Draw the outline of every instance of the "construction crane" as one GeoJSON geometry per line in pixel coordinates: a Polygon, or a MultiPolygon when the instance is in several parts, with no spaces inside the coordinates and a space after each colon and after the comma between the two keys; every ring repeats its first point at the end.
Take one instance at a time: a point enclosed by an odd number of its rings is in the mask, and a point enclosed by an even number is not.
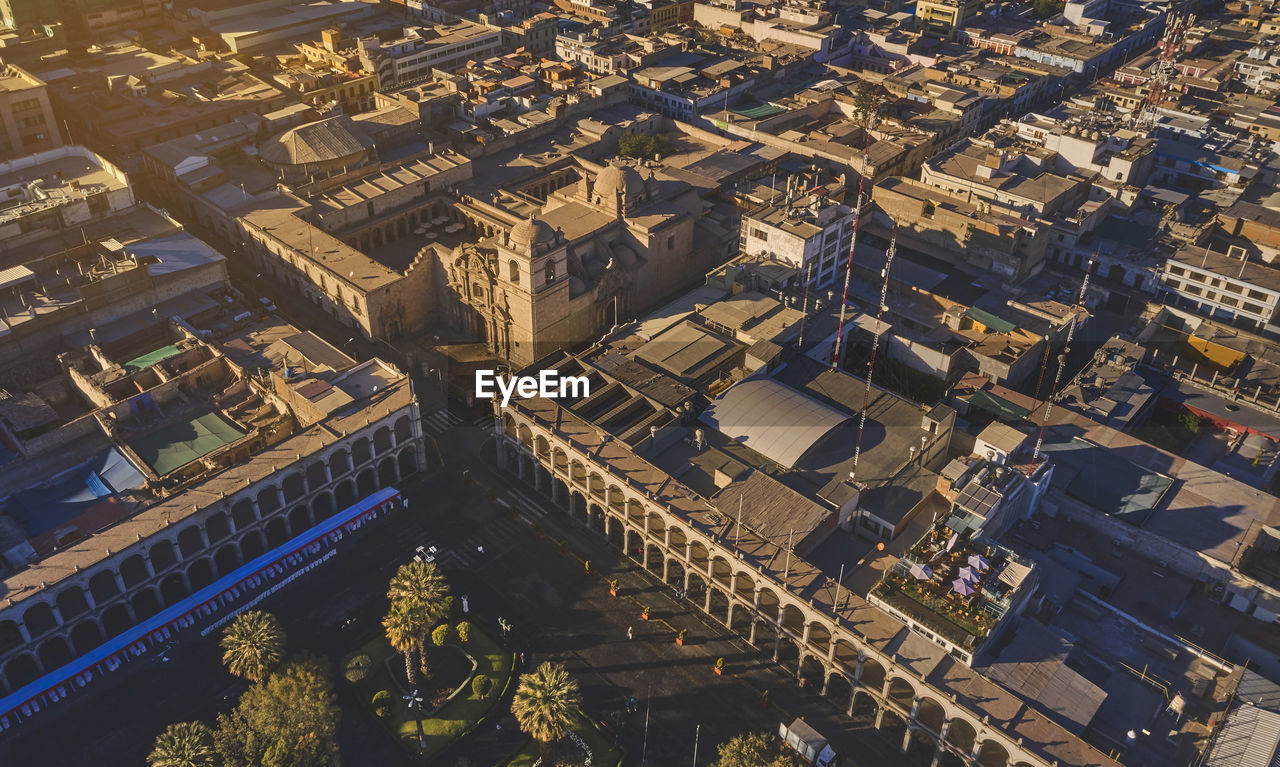
{"type": "Polygon", "coordinates": [[[1186,34],[1195,22],[1195,15],[1189,12],[1174,15],[1169,19],[1160,41],[1157,46],[1158,50],[1154,70],[1149,89],[1135,116],[1135,127],[1148,129],[1154,126],[1157,116],[1156,108],[1163,102],[1174,73],[1178,56],[1182,49],[1186,34]]]}
{"type": "MultiPolygon", "coordinates": [[[[1044,436],[1050,417],[1053,401],[1058,389],[1062,373],[1066,363],[1077,322],[1078,313],[1073,311],[1068,326],[1065,344],[1059,356],[1059,363],[1055,372],[1052,386],[1046,399],[1028,476],[1032,475],[1040,459],[1044,436]]],[[[1092,255],[1086,265],[1084,277],[1076,300],[1071,309],[1083,308],[1093,267],[1096,262],[1096,255],[1092,255]]],[[[1046,352],[1040,376],[1042,381],[1049,357],[1048,345],[1046,341],[1046,352]]],[[[1039,382],[1036,391],[1039,396],[1039,382]]]]}
{"type": "Polygon", "coordinates": [[[876,318],[876,326],[873,330],[872,348],[868,364],[860,421],[853,460],[849,474],[849,482],[856,480],[856,474],[868,413],[875,367],[880,340],[884,314],[887,308],[887,295],[891,268],[896,250],[896,240],[898,233],[898,225],[895,221],[886,255],[886,261],[882,277],[882,284],[876,318]]]}

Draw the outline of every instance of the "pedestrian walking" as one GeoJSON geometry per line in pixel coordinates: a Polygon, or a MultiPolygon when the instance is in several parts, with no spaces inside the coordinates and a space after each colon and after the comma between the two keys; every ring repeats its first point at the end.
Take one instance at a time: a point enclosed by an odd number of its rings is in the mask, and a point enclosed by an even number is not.
{"type": "Polygon", "coordinates": [[[627,630],[627,636],[629,640],[633,639],[633,627],[629,626],[627,630]]]}
{"type": "Polygon", "coordinates": [[[519,656],[521,666],[524,666],[525,662],[525,653],[521,652],[519,656]]]}

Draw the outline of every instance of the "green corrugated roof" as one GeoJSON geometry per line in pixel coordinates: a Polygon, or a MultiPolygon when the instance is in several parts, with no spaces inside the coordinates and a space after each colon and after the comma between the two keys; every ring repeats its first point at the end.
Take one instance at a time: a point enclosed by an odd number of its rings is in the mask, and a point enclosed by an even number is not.
{"type": "Polygon", "coordinates": [[[243,437],[242,432],[216,412],[210,412],[163,428],[132,440],[128,445],[161,477],[175,470],[243,437]]]}
{"type": "Polygon", "coordinates": [[[974,307],[970,307],[965,311],[965,316],[983,325],[993,332],[1002,333],[1009,333],[1016,329],[1015,325],[984,310],[974,307]]]}
{"type": "Polygon", "coordinates": [[[168,345],[145,354],[125,362],[123,366],[126,370],[133,371],[140,370],[170,357],[174,356],[180,352],[176,345],[168,345]]]}
{"type": "Polygon", "coordinates": [[[741,108],[730,110],[735,114],[751,119],[760,119],[782,113],[785,109],[769,104],[764,104],[746,108],[741,108]]]}
{"type": "Polygon", "coordinates": [[[1029,410],[983,390],[978,390],[969,399],[970,405],[978,407],[995,415],[1003,421],[1012,422],[1023,420],[1030,412],[1029,410]]]}

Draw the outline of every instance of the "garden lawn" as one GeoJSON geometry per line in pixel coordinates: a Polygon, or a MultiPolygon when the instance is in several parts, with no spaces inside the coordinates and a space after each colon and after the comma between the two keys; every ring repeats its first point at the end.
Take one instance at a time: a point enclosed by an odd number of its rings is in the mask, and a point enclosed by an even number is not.
{"type": "Polygon", "coordinates": [[[380,690],[388,690],[392,697],[391,716],[383,720],[410,753],[419,755],[427,762],[484,718],[505,687],[512,671],[512,655],[497,644],[473,620],[471,640],[464,648],[477,662],[476,673],[488,676],[492,682],[489,692],[481,698],[476,697],[470,687],[470,677],[464,674],[465,687],[435,715],[421,720],[426,746],[419,753],[416,723],[386,669],[386,658],[394,656],[393,662],[403,665],[403,656],[393,650],[384,636],[375,637],[343,660],[343,671],[350,658],[362,653],[369,655],[373,662],[370,672],[361,680],[353,683],[365,706],[372,710],[372,698],[380,690]]]}
{"type": "MultiPolygon", "coordinates": [[[[579,735],[592,751],[593,757],[593,767],[616,767],[621,763],[622,754],[600,727],[584,716],[580,716],[573,730],[579,735]]],[[[505,767],[531,767],[540,756],[540,746],[535,740],[529,739],[525,745],[506,763],[505,767]]]]}

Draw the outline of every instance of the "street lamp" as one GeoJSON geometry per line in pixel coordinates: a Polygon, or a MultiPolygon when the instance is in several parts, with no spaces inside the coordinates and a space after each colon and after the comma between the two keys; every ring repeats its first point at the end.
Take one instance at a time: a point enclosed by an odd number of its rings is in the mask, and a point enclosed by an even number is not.
{"type": "Polygon", "coordinates": [[[414,717],[416,723],[420,749],[425,749],[425,738],[421,721],[421,711],[423,700],[419,693],[419,689],[415,687],[408,695],[402,696],[407,702],[408,708],[412,711],[416,710],[417,712],[414,717]]]}
{"type": "Polygon", "coordinates": [[[447,392],[445,383],[443,380],[442,372],[437,368],[430,368],[428,371],[428,375],[434,375],[438,381],[442,396],[443,396],[447,399],[447,392]]]}

